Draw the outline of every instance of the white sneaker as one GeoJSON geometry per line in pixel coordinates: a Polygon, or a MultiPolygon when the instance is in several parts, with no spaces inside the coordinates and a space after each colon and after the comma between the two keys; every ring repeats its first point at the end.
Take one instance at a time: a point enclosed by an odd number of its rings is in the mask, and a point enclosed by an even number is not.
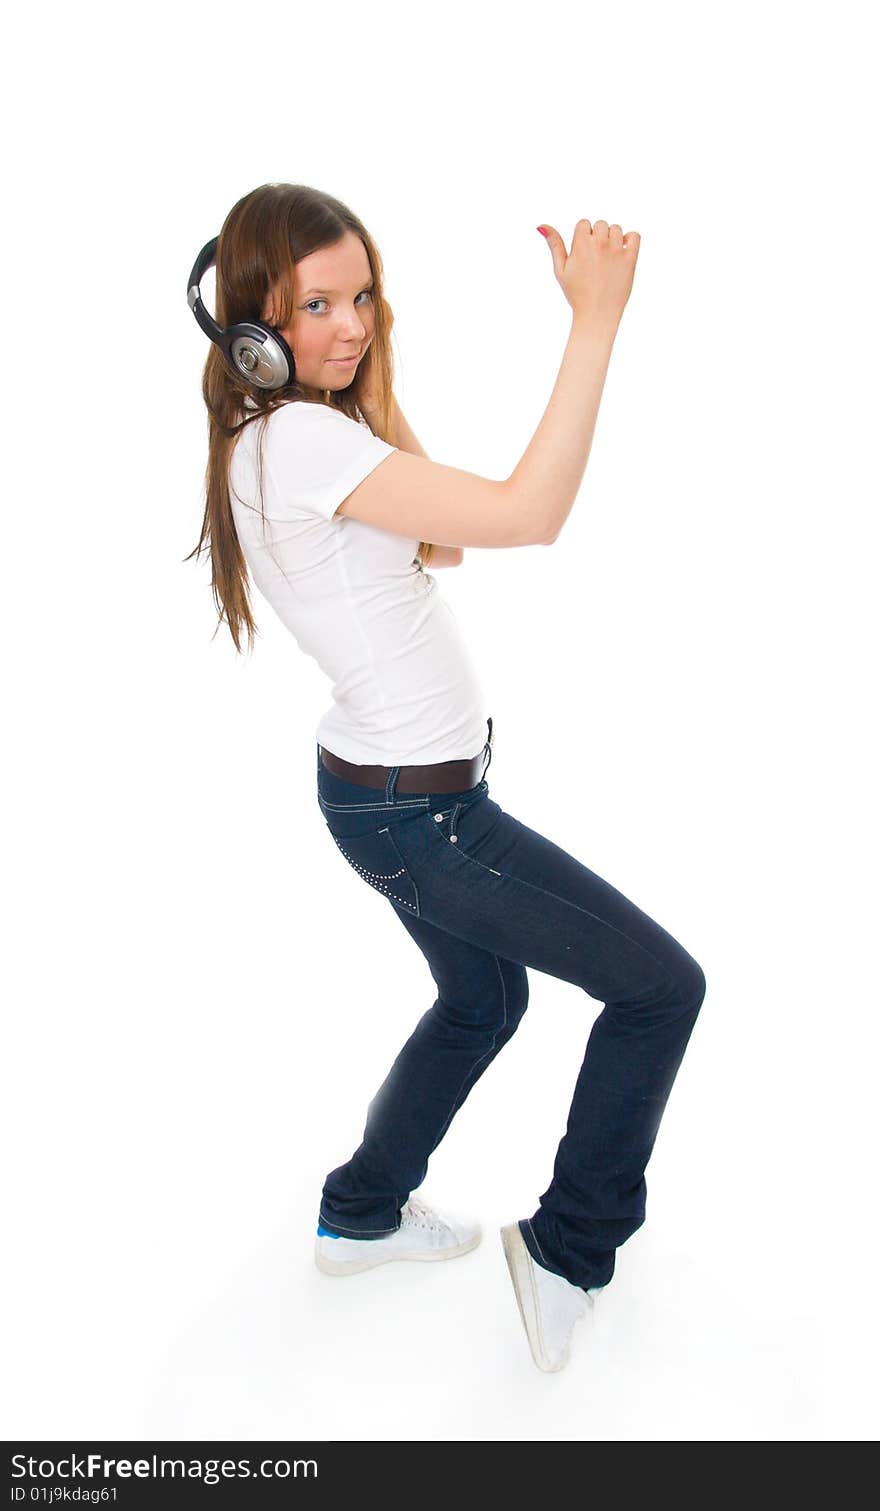
{"type": "Polygon", "coordinates": [[[401,1224],[395,1232],[383,1238],[370,1240],[318,1235],[315,1246],[315,1262],[320,1271],[330,1275],[344,1275],[356,1273],[393,1260],[439,1261],[459,1256],[475,1248],[482,1239],[480,1224],[456,1220],[429,1206],[417,1196],[411,1195],[401,1210],[401,1224]]]}
{"type": "Polygon", "coordinates": [[[577,1321],[592,1311],[594,1295],[535,1262],[525,1244],[517,1222],[501,1228],[501,1237],[508,1268],[534,1362],[542,1370],[550,1372],[561,1370],[569,1363],[570,1338],[577,1321]]]}

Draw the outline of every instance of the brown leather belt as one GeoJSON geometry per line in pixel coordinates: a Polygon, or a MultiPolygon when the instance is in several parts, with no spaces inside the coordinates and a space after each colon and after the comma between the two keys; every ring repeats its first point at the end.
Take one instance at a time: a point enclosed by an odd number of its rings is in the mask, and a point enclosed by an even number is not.
{"type": "MultiPolygon", "coordinates": [[[[475,786],[481,781],[488,763],[482,765],[488,749],[490,760],[493,737],[492,719],[488,718],[489,736],[483,749],[476,757],[425,765],[400,765],[395,791],[404,792],[458,792],[475,786]]],[[[329,771],[355,784],[376,788],[385,788],[393,767],[379,765],[359,765],[348,762],[319,745],[321,761],[329,771]]]]}

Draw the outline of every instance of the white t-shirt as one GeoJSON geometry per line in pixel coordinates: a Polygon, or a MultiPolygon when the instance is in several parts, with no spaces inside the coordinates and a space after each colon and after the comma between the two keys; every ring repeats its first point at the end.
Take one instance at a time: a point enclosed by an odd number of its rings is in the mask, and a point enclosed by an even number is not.
{"type": "Polygon", "coordinates": [[[291,631],[304,652],[313,657],[332,682],[333,702],[316,727],[317,742],[354,764],[424,764],[473,757],[486,746],[487,724],[482,688],[453,612],[439,591],[435,577],[422,570],[415,554],[420,542],[333,512],[364,478],[396,448],[374,435],[367,426],[324,404],[294,401],[273,412],[265,423],[263,491],[266,525],[261,518],[256,457],[261,420],[244,427],[233,449],[229,473],[231,503],[238,537],[254,584],[291,631]]]}

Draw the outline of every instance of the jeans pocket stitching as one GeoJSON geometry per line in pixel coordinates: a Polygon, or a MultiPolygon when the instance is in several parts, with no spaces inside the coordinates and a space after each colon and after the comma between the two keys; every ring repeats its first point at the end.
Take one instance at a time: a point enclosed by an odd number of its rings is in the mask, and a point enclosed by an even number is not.
{"type": "MultiPolygon", "coordinates": [[[[395,856],[400,862],[400,866],[394,872],[377,872],[369,870],[348,853],[342,840],[330,831],[336,845],[350,866],[365,882],[391,901],[407,908],[417,916],[421,916],[418,890],[399,851],[387,827],[374,833],[387,835],[395,856]],[[399,887],[401,876],[411,890],[414,901],[391,890],[391,884],[397,882],[399,887]]],[[[353,839],[347,839],[344,843],[351,843],[353,839]]],[[[366,838],[366,835],[353,838],[366,838]]]]}
{"type": "Polygon", "coordinates": [[[386,827],[378,832],[386,834],[393,850],[400,863],[403,872],[415,898],[414,912],[420,917],[420,902],[418,889],[392,832],[386,827]]]}
{"type": "Polygon", "coordinates": [[[503,873],[470,855],[467,850],[462,848],[459,835],[452,838],[452,825],[448,835],[443,828],[450,818],[450,814],[455,814],[455,810],[437,810],[443,814],[443,825],[438,823],[436,814],[425,815],[432,820],[431,828],[438,832],[438,837],[465,860],[500,877],[503,873]]]}

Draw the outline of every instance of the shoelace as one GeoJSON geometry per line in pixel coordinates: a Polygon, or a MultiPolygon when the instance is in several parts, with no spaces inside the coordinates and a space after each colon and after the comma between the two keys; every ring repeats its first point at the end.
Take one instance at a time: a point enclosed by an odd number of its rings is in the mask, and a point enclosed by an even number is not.
{"type": "Polygon", "coordinates": [[[439,1233],[445,1231],[447,1225],[422,1201],[417,1196],[410,1196],[402,1209],[402,1221],[405,1216],[408,1225],[419,1227],[439,1233]]]}

